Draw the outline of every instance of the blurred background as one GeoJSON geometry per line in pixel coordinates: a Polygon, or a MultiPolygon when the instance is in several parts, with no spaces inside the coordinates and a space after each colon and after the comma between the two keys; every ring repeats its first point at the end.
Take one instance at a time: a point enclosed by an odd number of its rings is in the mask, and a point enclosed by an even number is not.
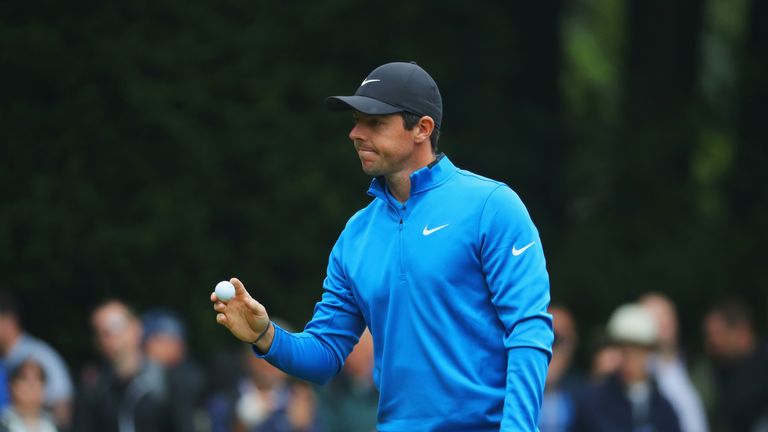
{"type": "Polygon", "coordinates": [[[521,195],[540,231],[548,259],[553,301],[569,306],[583,335],[598,331],[616,306],[649,291],[663,292],[677,304],[683,342],[692,353],[702,349],[701,320],[708,306],[725,295],[740,297],[754,309],[755,325],[763,333],[768,302],[768,125],[763,114],[768,111],[768,2],[756,0],[583,0],[536,2],[436,1],[381,4],[347,1],[227,2],[4,2],[0,7],[0,156],[0,283],[18,298],[24,327],[60,351],[74,375],[95,356],[88,316],[100,300],[118,296],[139,312],[155,307],[172,308],[186,322],[190,351],[205,365],[223,348],[240,346],[215,321],[208,297],[216,282],[236,275],[271,312],[301,329],[319,298],[328,253],[349,216],[368,202],[367,183],[347,135],[351,118],[324,110],[325,96],[352,93],[372,68],[389,61],[418,61],[439,83],[445,108],[440,147],[459,166],[505,182],[521,195]]]}

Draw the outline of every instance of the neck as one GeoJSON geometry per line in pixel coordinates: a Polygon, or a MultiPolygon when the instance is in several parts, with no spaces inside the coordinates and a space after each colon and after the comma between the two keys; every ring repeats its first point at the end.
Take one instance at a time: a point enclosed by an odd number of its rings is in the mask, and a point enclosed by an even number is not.
{"type": "Polygon", "coordinates": [[[386,177],[387,186],[390,192],[396,199],[402,203],[406,202],[410,198],[411,182],[410,177],[414,172],[427,166],[435,160],[436,155],[430,152],[429,152],[412,164],[412,165],[401,171],[387,175],[386,177]]]}
{"type": "Polygon", "coordinates": [[[20,331],[14,329],[0,344],[0,352],[3,356],[7,356],[11,351],[18,341],[21,336],[20,331]]]}
{"type": "Polygon", "coordinates": [[[138,352],[131,352],[131,353],[116,360],[113,364],[116,373],[120,378],[125,379],[132,377],[139,371],[142,360],[142,355],[138,352]]]}
{"type": "Polygon", "coordinates": [[[678,355],[677,349],[673,346],[667,346],[669,347],[664,347],[658,351],[659,356],[662,360],[669,361],[676,359],[678,355]]]}
{"type": "Polygon", "coordinates": [[[13,408],[16,413],[25,423],[36,422],[39,416],[40,412],[40,406],[27,406],[15,405],[13,408]]]}
{"type": "Polygon", "coordinates": [[[411,186],[410,175],[412,172],[400,173],[391,175],[386,177],[387,186],[390,192],[399,202],[404,203],[409,199],[411,186]]]}

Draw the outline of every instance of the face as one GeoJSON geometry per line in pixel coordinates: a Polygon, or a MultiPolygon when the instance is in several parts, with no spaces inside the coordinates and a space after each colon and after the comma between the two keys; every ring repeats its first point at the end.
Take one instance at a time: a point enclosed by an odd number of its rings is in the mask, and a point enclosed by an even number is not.
{"type": "Polygon", "coordinates": [[[5,355],[7,350],[10,346],[12,331],[12,323],[13,319],[10,315],[0,314],[0,354],[5,355]]]}
{"type": "Polygon", "coordinates": [[[735,351],[734,346],[734,340],[736,340],[736,333],[731,329],[722,316],[716,313],[709,313],[705,318],[704,322],[705,338],[705,343],[707,351],[711,356],[718,358],[728,358],[734,355],[735,351]]]}
{"type": "Polygon", "coordinates": [[[676,312],[670,301],[663,297],[655,295],[651,295],[642,300],[641,303],[654,317],[657,323],[659,332],[659,342],[662,347],[672,349],[676,347],[677,343],[678,333],[676,312]]]}
{"type": "Polygon", "coordinates": [[[366,329],[348,357],[344,365],[344,371],[360,379],[371,379],[371,375],[374,361],[373,344],[372,337],[369,331],[366,329]]]}
{"type": "Polygon", "coordinates": [[[287,375],[279,369],[273,366],[263,359],[256,357],[249,348],[245,353],[245,357],[246,367],[249,375],[252,380],[259,388],[264,389],[278,388],[286,381],[287,375]]]}
{"type": "Polygon", "coordinates": [[[597,352],[595,354],[592,361],[592,375],[597,378],[603,377],[614,373],[619,370],[622,363],[622,353],[620,348],[616,346],[611,345],[602,348],[597,352]]]}
{"type": "Polygon", "coordinates": [[[42,369],[37,363],[27,362],[20,367],[19,375],[14,378],[9,387],[12,400],[14,404],[21,408],[30,409],[38,409],[42,407],[44,400],[44,381],[42,369]]]}
{"type": "Polygon", "coordinates": [[[169,367],[176,365],[183,360],[185,352],[185,346],[183,341],[177,337],[172,335],[160,333],[152,336],[145,342],[145,352],[149,358],[164,366],[169,367]]]}
{"type": "Polygon", "coordinates": [[[415,156],[415,138],[419,128],[415,127],[411,131],[405,129],[402,116],[398,114],[382,115],[368,115],[354,111],[353,116],[355,124],[349,134],[360,159],[363,171],[370,176],[387,176],[401,172],[417,170],[415,156]]]}
{"type": "Polygon", "coordinates": [[[141,332],[141,328],[136,319],[132,317],[122,306],[116,303],[110,303],[97,310],[93,315],[92,323],[94,330],[97,344],[102,353],[110,360],[115,361],[122,357],[138,349],[140,345],[141,332]]]}
{"type": "Polygon", "coordinates": [[[576,332],[574,323],[571,314],[565,309],[558,307],[553,307],[549,310],[553,317],[553,325],[555,336],[555,341],[552,348],[553,353],[547,376],[547,384],[552,385],[556,384],[567,370],[570,364],[576,345],[576,332]]]}
{"type": "Polygon", "coordinates": [[[646,380],[648,373],[648,356],[650,351],[646,348],[632,345],[627,345],[621,347],[622,360],[620,372],[624,382],[629,383],[637,382],[646,380]]]}

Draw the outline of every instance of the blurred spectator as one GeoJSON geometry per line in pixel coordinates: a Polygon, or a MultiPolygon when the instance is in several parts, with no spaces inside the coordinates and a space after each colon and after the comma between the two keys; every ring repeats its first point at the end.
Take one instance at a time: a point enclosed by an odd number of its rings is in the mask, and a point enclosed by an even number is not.
{"type": "Polygon", "coordinates": [[[709,430],[705,412],[700,396],[691,382],[686,365],[679,348],[677,316],[674,306],[670,299],[658,293],[648,293],[641,298],[640,303],[654,317],[659,333],[658,351],[652,355],[650,364],[652,373],[662,395],[670,402],[678,417],[682,432],[705,432],[709,430]]]}
{"type": "Polygon", "coordinates": [[[210,423],[210,432],[232,432],[234,423],[236,403],[240,395],[239,385],[245,375],[242,349],[242,345],[238,344],[236,349],[229,347],[217,350],[208,374],[208,388],[206,392],[208,396],[205,403],[206,410],[210,423]]]}
{"type": "Polygon", "coordinates": [[[612,315],[608,324],[608,334],[620,347],[622,357],[618,372],[604,380],[587,388],[577,402],[577,410],[574,430],[586,432],[613,432],[620,431],[643,432],[676,432],[680,430],[678,420],[669,402],[660,395],[648,371],[648,360],[653,347],[658,343],[658,331],[654,320],[644,307],[634,304],[627,304],[618,308],[612,315]]]}
{"type": "Polygon", "coordinates": [[[578,339],[576,328],[573,318],[569,310],[561,306],[551,306],[549,311],[552,315],[555,338],[552,349],[553,354],[548,371],[544,396],[540,415],[539,428],[541,432],[565,432],[571,430],[574,420],[576,391],[579,386],[579,378],[570,370],[578,339]]]}
{"type": "Polygon", "coordinates": [[[708,311],[704,319],[705,345],[711,360],[716,392],[710,411],[713,428],[718,430],[736,432],[759,430],[757,426],[768,419],[768,354],[765,346],[760,346],[754,327],[751,310],[746,304],[738,300],[730,299],[718,303],[708,311]]]}
{"type": "MultiPolygon", "coordinates": [[[[238,360],[245,363],[245,375],[238,380],[235,389],[226,389],[212,396],[208,404],[212,427],[212,432],[222,431],[247,432],[319,432],[323,430],[319,419],[316,396],[313,389],[308,383],[290,378],[283,372],[253,354],[252,348],[248,346],[245,350],[240,352],[238,360]]],[[[281,328],[290,329],[290,325],[278,319],[274,319],[281,328]]]]}
{"type": "Polygon", "coordinates": [[[71,420],[72,402],[74,390],[72,380],[66,365],[61,356],[47,343],[26,333],[21,326],[19,312],[16,303],[10,293],[0,291],[0,355],[7,371],[19,365],[23,360],[31,357],[41,364],[45,372],[47,379],[45,389],[45,404],[52,412],[57,425],[65,430],[69,425],[71,420]]]}
{"type": "Polygon", "coordinates": [[[592,382],[599,383],[610,377],[619,371],[622,361],[622,352],[620,347],[615,342],[608,339],[604,334],[595,338],[592,344],[592,348],[590,378],[592,382]]]}
{"type": "Polygon", "coordinates": [[[0,361],[0,410],[9,404],[8,385],[6,373],[4,365],[0,361]]]}
{"type": "Polygon", "coordinates": [[[147,312],[142,316],[144,348],[146,356],[151,360],[162,366],[166,372],[170,404],[173,414],[173,420],[176,430],[180,432],[191,432],[195,430],[195,422],[198,417],[197,410],[205,384],[204,372],[188,355],[186,341],[186,331],[184,325],[178,315],[171,311],[162,309],[155,309],[147,312]]]}
{"type": "Polygon", "coordinates": [[[241,393],[236,405],[236,414],[235,431],[244,432],[298,432],[320,431],[319,422],[317,418],[316,398],[312,387],[306,382],[289,379],[287,375],[264,360],[256,357],[250,350],[246,354],[249,367],[250,380],[240,384],[241,393]]]}
{"type": "Polygon", "coordinates": [[[141,349],[142,325],[132,311],[122,301],[110,300],[97,307],[92,314],[91,321],[96,338],[97,348],[107,363],[99,370],[86,370],[76,406],[75,427],[76,432],[156,432],[173,431],[172,412],[168,405],[166,380],[163,369],[155,363],[145,358],[141,349]]]}
{"type": "Polygon", "coordinates": [[[347,358],[341,373],[321,389],[321,412],[326,430],[330,432],[371,432],[376,430],[377,418],[378,393],[373,382],[373,343],[371,333],[366,329],[359,341],[347,358]]]}
{"type": "Polygon", "coordinates": [[[15,366],[10,372],[9,380],[11,399],[11,405],[3,409],[0,419],[0,432],[56,432],[57,430],[52,418],[45,412],[44,404],[46,376],[42,366],[32,357],[15,366]]]}

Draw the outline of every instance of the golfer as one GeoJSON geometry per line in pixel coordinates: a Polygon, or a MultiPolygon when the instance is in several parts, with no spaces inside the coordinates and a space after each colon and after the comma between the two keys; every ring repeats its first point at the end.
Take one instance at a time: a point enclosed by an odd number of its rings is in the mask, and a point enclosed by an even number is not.
{"type": "MultiPolygon", "coordinates": [[[[551,317],[546,311],[549,301],[549,282],[540,236],[520,198],[507,185],[458,168],[443,154],[436,151],[442,119],[442,99],[436,83],[426,71],[414,63],[396,62],[377,67],[360,83],[354,95],[330,97],[326,102],[332,111],[350,111],[355,123],[349,134],[365,173],[373,177],[369,192],[373,200],[349,219],[330,254],[322,297],[316,305],[312,319],[301,333],[290,333],[271,322],[265,307],[252,298],[238,279],[232,279],[237,295],[226,304],[211,295],[217,322],[228,328],[238,339],[253,344],[254,353],[291,375],[322,385],[337,374],[366,326],[370,329],[374,344],[374,382],[379,391],[378,431],[535,431],[553,339],[551,317]]],[[[466,145],[483,145],[480,139],[466,145]]]]}

